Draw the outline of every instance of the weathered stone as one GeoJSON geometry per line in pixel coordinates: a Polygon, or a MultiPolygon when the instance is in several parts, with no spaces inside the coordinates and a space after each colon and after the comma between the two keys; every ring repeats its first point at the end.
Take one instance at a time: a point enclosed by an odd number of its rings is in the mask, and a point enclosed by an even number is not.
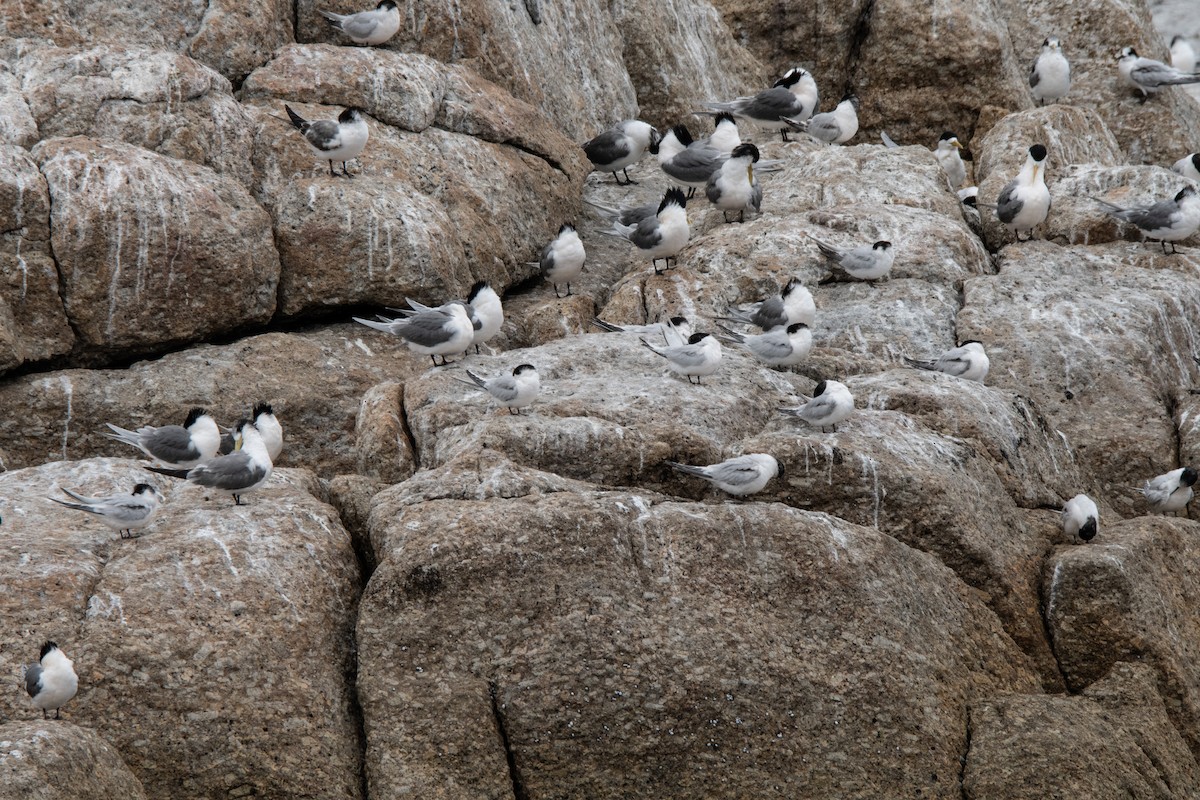
{"type": "Polygon", "coordinates": [[[292,40],[292,6],[283,0],[220,0],[205,5],[181,0],[162,2],[128,1],[117,6],[98,0],[49,0],[33,3],[23,0],[1,0],[0,5],[0,36],[44,38],[61,47],[104,44],[120,47],[128,46],[131,32],[136,31],[139,46],[184,54],[210,67],[233,81],[240,81],[249,72],[266,61],[274,50],[292,40]]]}
{"type": "Polygon", "coordinates": [[[40,361],[69,352],[75,340],[59,295],[59,276],[50,248],[50,200],[46,182],[27,150],[11,145],[0,145],[0,373],[25,363],[40,361]]]}
{"type": "Polygon", "coordinates": [[[1197,383],[1192,354],[1200,350],[1193,333],[1200,328],[1200,290],[1194,277],[1199,262],[1187,255],[1164,256],[1154,247],[1126,243],[1062,247],[1041,241],[1008,246],[1000,253],[1000,274],[966,279],[964,286],[964,306],[958,317],[958,337],[985,341],[992,361],[989,384],[1032,398],[1055,430],[1062,432],[1080,464],[1120,514],[1142,513],[1145,506],[1138,490],[1145,480],[1177,466],[1176,424],[1173,410],[1178,394],[1197,383]]]}
{"type": "Polygon", "coordinates": [[[407,433],[403,407],[404,385],[396,382],[386,382],[373,387],[364,394],[355,425],[356,473],[387,483],[397,483],[409,477],[415,469],[414,457],[407,433]]]}
{"type": "Polygon", "coordinates": [[[127,144],[75,137],[42,141],[33,151],[49,186],[53,251],[59,268],[67,314],[82,346],[91,352],[127,354],[158,351],[272,318],[279,267],[268,217],[238,182],[189,162],[170,159],[127,144]]]}
{"type": "Polygon", "coordinates": [[[355,549],[366,576],[373,572],[376,566],[374,551],[370,544],[368,522],[372,500],[376,494],[387,486],[383,482],[353,474],[336,475],[328,482],[327,489],[330,504],[337,509],[343,525],[353,538],[355,549]]]}
{"type": "Polygon", "coordinates": [[[1104,523],[1097,538],[1087,545],[1059,548],[1046,564],[1043,592],[1046,599],[1046,621],[1056,655],[1069,687],[1076,692],[1100,680],[1122,661],[1136,661],[1152,668],[1169,717],[1194,753],[1200,741],[1200,675],[1197,670],[1200,629],[1193,609],[1200,598],[1200,572],[1197,568],[1197,525],[1193,521],[1143,517],[1104,523]]]}
{"type": "Polygon", "coordinates": [[[114,749],[92,729],[79,727],[66,720],[43,721],[39,718],[35,721],[13,721],[0,725],[0,800],[110,800],[114,798],[145,800],[146,795],[141,784],[114,749]]]}
{"type": "Polygon", "coordinates": [[[21,90],[21,81],[6,64],[0,63],[0,143],[16,145],[23,147],[31,147],[40,138],[36,123],[30,112],[29,106],[21,90]]]}
{"type": "MultiPolygon", "coordinates": [[[[150,474],[132,460],[64,462],[0,474],[0,499],[5,509],[5,551],[3,615],[14,623],[2,633],[4,670],[11,673],[10,653],[36,651],[37,641],[54,636],[74,660],[81,689],[64,714],[73,722],[100,725],[153,798],[207,798],[248,793],[310,798],[361,798],[359,739],[347,680],[359,575],[351,540],[332,509],[314,497],[318,483],[307,471],[277,470],[266,485],[235,506],[224,493],[205,501],[204,490],[150,474]],[[60,485],[92,494],[107,493],[147,480],[161,485],[166,496],[157,519],[134,540],[120,540],[110,528],[44,499],[60,485]]],[[[0,696],[0,709],[11,715],[25,698],[11,691],[0,696]]]]}
{"type": "Polygon", "coordinates": [[[1170,63],[1163,34],[1156,30],[1145,3],[1120,0],[1089,0],[1085,5],[1069,0],[1039,0],[1031,3],[1020,0],[999,0],[1021,65],[1027,73],[1046,36],[1056,36],[1063,41],[1063,50],[1070,63],[1072,84],[1064,103],[1091,109],[1104,121],[1125,154],[1120,163],[1168,165],[1196,147],[1192,132],[1200,126],[1200,106],[1181,88],[1167,88],[1144,104],[1138,102],[1141,94],[1124,82],[1117,71],[1116,58],[1122,46],[1133,46],[1140,55],[1170,63]]]}
{"type": "Polygon", "coordinates": [[[638,492],[552,488],[562,479],[516,468],[473,467],[482,454],[464,454],[431,483],[437,496],[465,494],[454,499],[419,501],[400,485],[380,493],[372,519],[376,540],[389,542],[363,599],[359,625],[359,690],[365,713],[369,791],[373,795],[506,797],[517,794],[606,797],[749,797],[771,793],[864,798],[886,794],[955,797],[966,738],[966,704],[993,692],[1028,691],[1036,684],[1026,659],[1001,630],[993,615],[939,563],[867,528],[769,503],[685,504],[638,492]],[[393,494],[412,502],[387,514],[393,494]]]}
{"type": "Polygon", "coordinates": [[[373,339],[374,333],[352,322],[303,333],[259,335],[228,346],[202,345],[152,361],[140,362],[121,372],[78,369],[28,375],[0,385],[0,408],[21,409],[21,414],[0,415],[0,439],[7,451],[8,469],[35,465],[46,461],[102,455],[134,457],[138,451],[105,437],[106,421],[133,429],[144,425],[180,424],[191,406],[206,406],[223,425],[248,415],[255,402],[271,402],[283,427],[285,441],[281,464],[302,465],[326,476],[355,470],[354,425],[363,394],[372,386],[427,367],[429,359],[416,356],[397,342],[373,339]]]}
{"type": "Polygon", "coordinates": [[[251,145],[251,121],[231,94],[230,82],[216,72],[183,55],[140,47],[121,47],[105,45],[87,49],[47,47],[31,49],[13,62],[41,138],[82,136],[111,141],[121,141],[174,158],[208,166],[215,171],[249,186],[253,174],[248,168],[251,145]]]}
{"type": "Polygon", "coordinates": [[[963,798],[1036,797],[1077,798],[1083,800],[1120,796],[1136,798],[1194,798],[1200,770],[1186,744],[1172,726],[1154,685],[1153,671],[1144,665],[1118,664],[1110,675],[1079,697],[1018,695],[985,701],[970,709],[971,741],[964,772],[963,798]]]}

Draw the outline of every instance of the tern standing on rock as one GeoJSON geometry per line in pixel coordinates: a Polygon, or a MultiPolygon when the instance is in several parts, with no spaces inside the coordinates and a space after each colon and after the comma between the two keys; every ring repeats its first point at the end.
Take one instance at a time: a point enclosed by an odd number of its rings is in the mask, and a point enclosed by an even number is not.
{"type": "Polygon", "coordinates": [[[656,264],[659,259],[664,260],[664,269],[669,267],[670,263],[687,244],[690,236],[690,230],[685,210],[687,201],[680,189],[672,188],[665,193],[655,216],[645,218],[635,225],[623,225],[618,221],[605,233],[627,239],[645,257],[650,258],[656,275],[661,273],[656,264]]]}
{"type": "Polygon", "coordinates": [[[482,378],[470,370],[465,371],[471,381],[456,380],[462,384],[483,390],[507,408],[510,414],[520,414],[520,409],[529,406],[537,397],[540,387],[540,380],[536,368],[530,364],[521,364],[514,369],[511,375],[503,375],[487,379],[482,378]]]}
{"type": "Polygon", "coordinates": [[[46,641],[41,648],[38,663],[22,666],[21,673],[25,686],[34,706],[42,710],[44,719],[49,719],[48,710],[55,710],[55,719],[61,719],[60,709],[76,695],[78,687],[78,679],[73,667],[73,662],[62,652],[54,641],[46,641]]]}
{"type": "Polygon", "coordinates": [[[1061,42],[1056,38],[1045,38],[1041,51],[1033,63],[1029,77],[1029,83],[1033,97],[1039,106],[1049,103],[1056,103],[1068,94],[1070,87],[1070,66],[1061,49],[1061,42]]]}
{"type": "Polygon", "coordinates": [[[581,275],[586,258],[586,253],[582,241],[574,227],[565,222],[560,228],[555,238],[542,249],[539,264],[543,277],[553,285],[556,297],[561,297],[558,290],[558,283],[566,283],[566,296],[571,296],[570,282],[581,275]]]}
{"type": "Polygon", "coordinates": [[[1143,103],[1153,94],[1168,86],[1181,85],[1200,82],[1200,75],[1192,72],[1184,72],[1156,60],[1140,57],[1133,47],[1125,47],[1118,54],[1118,67],[1119,73],[1126,83],[1140,91],[1143,103]]]}
{"type": "Polygon", "coordinates": [[[1093,500],[1085,494],[1079,494],[1074,497],[1063,506],[1061,513],[1061,524],[1066,535],[1073,539],[1077,538],[1085,542],[1091,541],[1098,533],[1098,521],[1099,513],[1093,500]]]}
{"type": "Polygon", "coordinates": [[[1200,228],[1200,196],[1195,187],[1189,185],[1180,190],[1172,199],[1163,200],[1149,205],[1126,209],[1096,198],[1091,198],[1105,208],[1106,213],[1115,218],[1135,225],[1147,240],[1160,242],[1164,253],[1166,253],[1166,244],[1170,241],[1172,254],[1177,253],[1176,242],[1188,238],[1200,228]]]}
{"type": "Polygon", "coordinates": [[[420,312],[406,318],[371,320],[353,317],[355,321],[377,330],[394,335],[405,340],[412,351],[423,355],[429,355],[435,366],[445,366],[448,362],[446,356],[465,352],[473,341],[475,329],[472,319],[473,309],[461,301],[455,301],[442,308],[420,312]],[[442,363],[438,365],[437,356],[442,357],[442,363]]]}
{"type": "Polygon", "coordinates": [[[788,132],[791,126],[785,119],[806,120],[815,113],[819,100],[817,85],[811,74],[802,68],[792,68],[770,88],[752,96],[739,97],[729,102],[712,102],[704,104],[707,109],[731,113],[748,121],[763,130],[780,132],[783,141],[788,141],[788,132]]]}
{"type": "Polygon", "coordinates": [[[1187,507],[1193,498],[1193,487],[1199,475],[1195,469],[1188,467],[1176,469],[1147,481],[1141,490],[1148,503],[1150,512],[1165,514],[1169,512],[1176,514],[1187,507]]]}
{"type": "Polygon", "coordinates": [[[762,190],[754,175],[754,163],[759,162],[759,152],[755,145],[746,143],[735,147],[727,160],[710,176],[705,189],[707,199],[717,208],[722,210],[725,221],[730,222],[729,213],[737,212],[739,222],[744,222],[744,213],[748,209],[760,214],[762,199],[762,190]]]}
{"type": "Polygon", "coordinates": [[[702,382],[701,378],[715,373],[719,367],[722,359],[722,349],[718,340],[709,333],[693,333],[689,338],[687,344],[676,346],[660,347],[652,344],[644,338],[640,340],[644,346],[656,354],[666,359],[671,370],[688,378],[690,384],[695,377],[698,385],[702,382]]]}
{"type": "Polygon", "coordinates": [[[191,470],[170,470],[153,467],[148,468],[153,472],[187,480],[204,488],[217,490],[230,494],[236,505],[241,505],[241,496],[262,486],[272,474],[273,466],[269,453],[258,429],[248,420],[241,420],[235,427],[235,451],[228,455],[220,456],[191,470]]]}
{"type": "Polygon", "coordinates": [[[134,432],[106,422],[112,433],[105,434],[113,439],[138,448],[160,465],[173,468],[187,469],[203,463],[216,455],[220,444],[221,434],[216,422],[203,408],[193,408],[189,412],[183,426],[171,425],[159,427],[145,426],[134,432]]]}
{"type": "Polygon", "coordinates": [[[1045,163],[1048,154],[1046,148],[1039,143],[1029,147],[1029,155],[1017,178],[1007,184],[999,194],[996,206],[997,219],[1016,235],[1017,241],[1021,241],[1020,231],[1029,231],[1029,239],[1033,239],[1033,229],[1047,219],[1051,204],[1051,197],[1045,182],[1045,163]]]}
{"type": "Polygon", "coordinates": [[[362,110],[351,107],[343,111],[336,120],[308,121],[285,104],[285,109],[292,124],[302,134],[313,153],[320,159],[329,161],[330,176],[336,176],[333,167],[334,161],[342,162],[342,176],[353,178],[346,168],[346,163],[361,154],[368,140],[369,132],[362,110]]]}
{"type": "Polygon", "coordinates": [[[157,514],[160,498],[157,490],[150,484],[138,483],[131,494],[121,494],[102,497],[90,497],[82,495],[65,488],[61,490],[77,502],[68,502],[52,497],[48,499],[68,508],[88,513],[97,517],[101,522],[119,532],[122,539],[131,538],[133,531],[145,527],[151,523],[157,514]]]}
{"type": "Polygon", "coordinates": [[[709,466],[693,466],[671,461],[665,462],[672,468],[680,472],[707,480],[720,490],[735,496],[744,496],[756,493],[762,490],[772,478],[783,475],[784,470],[775,458],[768,454],[747,454],[709,466]]]}
{"type": "Polygon", "coordinates": [[[358,45],[376,46],[385,43],[398,32],[401,21],[399,10],[395,0],[381,0],[375,9],[344,15],[322,10],[318,11],[334,28],[344,33],[358,45]]]}
{"type": "Polygon", "coordinates": [[[583,145],[584,152],[596,171],[612,173],[618,185],[637,184],[627,175],[627,168],[641,159],[647,148],[657,143],[660,137],[658,131],[647,123],[637,120],[627,120],[614,127],[601,133],[583,145]],[[618,171],[624,175],[625,181],[621,181],[618,171]]]}
{"type": "Polygon", "coordinates": [[[815,427],[820,427],[824,433],[825,427],[831,427],[836,433],[836,425],[851,416],[854,410],[854,397],[846,386],[839,381],[821,381],[815,388],[813,397],[801,406],[794,408],[781,408],[780,413],[798,418],[815,427]]]}

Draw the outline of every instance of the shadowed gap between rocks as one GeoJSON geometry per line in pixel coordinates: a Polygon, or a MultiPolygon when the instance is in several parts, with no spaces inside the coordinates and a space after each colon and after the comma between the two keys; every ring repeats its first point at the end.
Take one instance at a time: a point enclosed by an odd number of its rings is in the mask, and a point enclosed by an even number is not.
{"type": "Polygon", "coordinates": [[[842,96],[852,91],[852,76],[858,73],[861,60],[862,47],[871,32],[871,21],[874,9],[875,0],[868,0],[855,22],[855,26],[846,60],[846,83],[843,87],[842,96]]]}
{"type": "Polygon", "coordinates": [[[965,734],[963,748],[963,753],[960,759],[960,765],[958,779],[962,800],[970,800],[966,786],[966,775],[967,765],[969,761],[972,741],[972,719],[971,721],[972,709],[969,703],[965,709],[965,734]]]}
{"type": "Polygon", "coordinates": [[[498,697],[499,689],[495,680],[489,680],[488,687],[492,714],[494,719],[501,744],[504,750],[506,760],[514,798],[516,800],[529,800],[529,795],[524,786],[516,761],[516,757],[509,740],[505,719],[498,697]]]}

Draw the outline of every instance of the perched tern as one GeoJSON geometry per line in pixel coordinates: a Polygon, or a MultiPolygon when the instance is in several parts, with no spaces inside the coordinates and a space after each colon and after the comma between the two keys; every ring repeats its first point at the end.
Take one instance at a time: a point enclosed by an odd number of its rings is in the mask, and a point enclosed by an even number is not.
{"type": "Polygon", "coordinates": [[[189,413],[183,426],[173,425],[159,427],[145,426],[135,432],[107,423],[112,432],[105,435],[118,441],[137,447],[162,466],[183,469],[194,467],[216,456],[220,444],[221,434],[216,422],[203,408],[192,408],[189,413]]]}
{"type": "Polygon", "coordinates": [[[772,478],[783,475],[784,470],[773,456],[766,454],[747,454],[705,467],[693,466],[671,461],[665,462],[672,468],[682,473],[705,479],[724,492],[736,496],[743,496],[753,494],[762,490],[772,478]]]}
{"type": "Polygon", "coordinates": [[[49,719],[48,710],[56,710],[55,719],[61,719],[60,709],[76,695],[78,687],[78,680],[71,661],[53,641],[47,641],[41,646],[39,662],[21,666],[21,676],[34,706],[42,710],[44,719],[49,719]]]}
{"type": "Polygon", "coordinates": [[[702,376],[712,375],[719,367],[722,356],[722,347],[715,337],[707,333],[693,333],[689,338],[687,344],[677,346],[659,347],[652,344],[644,338],[640,340],[646,347],[656,354],[666,359],[671,370],[687,377],[690,384],[692,378],[696,377],[696,383],[700,385],[702,376]]]}
{"type": "Polygon", "coordinates": [[[624,226],[636,226],[644,219],[656,216],[660,204],[658,202],[623,209],[605,205],[585,199],[584,203],[593,207],[601,217],[611,222],[618,222],[624,226]]]}
{"type": "Polygon", "coordinates": [[[1041,51],[1033,63],[1029,76],[1029,83],[1033,97],[1040,107],[1048,103],[1056,103],[1068,94],[1070,87],[1070,65],[1062,52],[1061,43],[1057,38],[1046,38],[1042,44],[1041,51]]]}
{"type": "Polygon", "coordinates": [[[1147,481],[1141,490],[1148,503],[1151,513],[1175,513],[1187,507],[1193,498],[1193,488],[1198,476],[1197,470],[1188,467],[1173,470],[1147,481]]]}
{"type": "Polygon", "coordinates": [[[705,142],[694,142],[686,126],[676,125],[670,129],[656,145],[651,147],[651,152],[657,156],[662,170],[677,183],[689,187],[689,198],[694,194],[695,189],[705,187],[710,177],[729,158],[729,153],[705,142]]]}
{"type": "Polygon", "coordinates": [[[857,113],[859,102],[857,97],[851,94],[843,98],[833,111],[814,115],[808,119],[787,117],[783,120],[796,129],[807,133],[814,138],[830,144],[842,144],[850,140],[857,133],[859,124],[857,113]]]}
{"type": "Polygon", "coordinates": [[[1097,198],[1091,198],[1104,207],[1106,213],[1119,220],[1133,224],[1148,241],[1159,241],[1165,254],[1168,241],[1171,245],[1171,254],[1177,253],[1176,242],[1188,238],[1200,228],[1200,195],[1194,186],[1187,185],[1171,199],[1163,200],[1149,205],[1126,209],[1097,198]]]}
{"type": "Polygon", "coordinates": [[[714,133],[705,139],[700,140],[695,144],[711,147],[728,154],[742,143],[736,120],[732,114],[721,112],[714,118],[714,133]]]}
{"type": "MultiPolygon", "coordinates": [[[[472,287],[465,302],[471,310],[470,316],[474,331],[472,342],[476,349],[476,353],[480,353],[480,347],[496,335],[503,326],[504,318],[501,300],[499,296],[487,281],[477,281],[472,287]]],[[[461,304],[465,301],[454,301],[435,308],[423,304],[410,298],[406,298],[409,308],[389,308],[388,310],[406,318],[422,312],[437,310],[446,312],[453,303],[461,304]]]]}
{"type": "Polygon", "coordinates": [[[1061,523],[1065,534],[1073,540],[1077,538],[1085,542],[1091,541],[1098,533],[1098,523],[1099,513],[1093,500],[1085,494],[1078,494],[1066,503],[1061,510],[1061,523]]]}
{"type": "Polygon", "coordinates": [[[377,330],[392,334],[405,340],[412,351],[423,355],[429,355],[435,366],[443,366],[448,363],[446,356],[465,352],[473,341],[475,328],[471,318],[473,311],[468,304],[456,300],[443,308],[415,313],[409,317],[390,320],[383,318],[377,321],[353,317],[355,321],[377,330]],[[442,363],[438,365],[437,356],[442,356],[442,363]]]}
{"type": "Polygon", "coordinates": [[[1200,74],[1182,71],[1155,60],[1139,57],[1134,47],[1124,47],[1118,55],[1118,69],[1121,76],[1127,83],[1140,91],[1142,95],[1142,102],[1146,101],[1150,95],[1159,91],[1162,87],[1200,82],[1200,74]]]}
{"type": "Polygon", "coordinates": [[[692,333],[692,327],[687,318],[680,316],[675,316],[666,321],[643,325],[617,325],[598,318],[593,318],[592,324],[608,332],[627,333],[637,334],[641,336],[661,334],[667,346],[679,346],[685,344],[692,333]]]}
{"type": "Polygon", "coordinates": [[[1051,205],[1051,197],[1045,183],[1045,165],[1047,150],[1042,144],[1035,144],[1029,148],[1029,155],[1019,175],[1005,186],[999,194],[996,206],[997,219],[1014,233],[1019,242],[1021,230],[1029,231],[1029,239],[1033,239],[1033,229],[1047,218],[1051,205]]]}
{"type": "Polygon", "coordinates": [[[831,262],[855,279],[868,281],[876,280],[889,274],[894,261],[894,254],[891,242],[882,240],[870,244],[847,249],[838,248],[809,235],[824,256],[831,262]]]}
{"type": "MultiPolygon", "coordinates": [[[[254,425],[260,433],[273,463],[277,462],[282,452],[283,444],[283,435],[282,428],[273,411],[271,404],[259,402],[254,406],[250,418],[254,425]]],[[[233,430],[228,430],[222,434],[219,454],[226,455],[234,451],[235,447],[235,435],[233,430]]]]}
{"type": "Polygon", "coordinates": [[[655,216],[646,218],[636,225],[623,225],[619,222],[614,222],[612,229],[606,233],[624,238],[631,242],[643,256],[651,259],[655,274],[661,274],[656,262],[662,258],[665,270],[671,262],[689,241],[690,231],[685,209],[687,201],[680,189],[672,188],[665,193],[655,216]]]}
{"type": "Polygon", "coordinates": [[[351,107],[343,111],[336,120],[327,120],[311,121],[306,120],[285,104],[285,109],[294,127],[300,131],[313,153],[320,159],[328,160],[331,176],[336,176],[332,165],[336,160],[342,163],[342,175],[352,178],[346,167],[346,162],[359,156],[365,147],[369,133],[367,125],[362,113],[359,109],[351,107]]]}
{"type": "Polygon", "coordinates": [[[725,329],[726,333],[717,337],[727,343],[740,345],[758,360],[769,366],[776,368],[787,368],[804,362],[812,348],[812,338],[810,328],[804,323],[797,322],[786,327],[775,327],[761,334],[742,334],[725,329]]]}
{"type": "Polygon", "coordinates": [[[539,263],[543,277],[553,285],[556,297],[561,297],[558,290],[558,283],[566,283],[566,297],[571,295],[570,282],[579,277],[582,272],[586,256],[583,244],[575,228],[565,222],[560,228],[555,238],[542,249],[539,263]]]}
{"type": "Polygon", "coordinates": [[[1180,35],[1175,35],[1172,39],[1170,44],[1171,66],[1182,73],[1191,73],[1195,71],[1197,60],[1195,50],[1187,39],[1180,35]]]}
{"type": "Polygon", "coordinates": [[[249,420],[240,420],[235,427],[235,451],[229,454],[221,456],[190,470],[172,470],[150,467],[150,471],[178,478],[184,478],[190,482],[206,488],[225,492],[232,495],[236,506],[241,504],[241,496],[262,486],[271,475],[273,465],[265,444],[260,433],[249,420]]]}
{"type": "Polygon", "coordinates": [[[722,210],[725,221],[730,223],[729,212],[737,212],[739,222],[744,221],[744,213],[748,208],[758,214],[761,210],[762,190],[754,175],[754,165],[759,159],[759,152],[754,144],[739,144],[732,152],[729,157],[710,177],[705,188],[706,197],[717,208],[722,210]]]}
{"type": "Polygon", "coordinates": [[[800,323],[812,326],[815,320],[815,304],[811,293],[798,278],[793,277],[789,279],[779,294],[766,299],[745,308],[732,306],[727,309],[728,316],[717,319],[755,325],[765,331],[777,327],[800,323]]]}
{"type": "Polygon", "coordinates": [[[626,185],[638,183],[628,177],[627,168],[640,160],[648,147],[657,143],[659,136],[657,129],[639,120],[627,120],[601,133],[583,145],[584,152],[596,171],[612,173],[618,185],[626,185]],[[624,174],[626,181],[622,182],[617,172],[624,174]]]}
{"type": "Polygon", "coordinates": [[[1200,152],[1192,153],[1179,160],[1172,165],[1171,170],[1182,176],[1190,178],[1193,180],[1200,181],[1200,152]]]}
{"type": "Polygon", "coordinates": [[[796,417],[815,427],[820,426],[823,432],[826,427],[832,427],[836,433],[836,425],[849,417],[854,412],[854,398],[846,386],[838,381],[822,381],[815,388],[813,397],[801,406],[794,408],[783,408],[779,411],[786,415],[796,417]]]}
{"type": "Polygon", "coordinates": [[[511,375],[503,375],[487,379],[482,378],[470,370],[465,371],[471,381],[455,380],[465,385],[484,390],[499,402],[507,407],[510,414],[520,414],[520,409],[530,405],[537,396],[540,388],[539,376],[535,366],[528,364],[521,364],[514,369],[511,375]]]}
{"type": "Polygon", "coordinates": [[[963,146],[957,136],[953,132],[947,131],[941,135],[934,151],[935,157],[945,173],[952,190],[956,192],[966,179],[967,174],[966,167],[961,157],[963,146]]]}
{"type": "Polygon", "coordinates": [[[911,366],[919,369],[940,372],[967,380],[983,383],[989,371],[990,362],[982,344],[976,340],[969,340],[943,353],[935,360],[921,360],[905,357],[905,361],[911,366]]]}
{"type": "Polygon", "coordinates": [[[62,491],[78,502],[68,502],[53,497],[47,498],[68,508],[88,513],[97,516],[102,523],[118,531],[122,539],[131,538],[133,531],[149,525],[157,514],[160,496],[154,486],[144,483],[138,483],[131,494],[121,494],[102,497],[86,497],[63,487],[62,491]]]}
{"type": "Polygon", "coordinates": [[[779,131],[784,142],[788,140],[789,124],[783,120],[789,118],[801,120],[811,117],[818,106],[819,94],[815,81],[810,73],[800,68],[792,68],[770,88],[752,96],[739,97],[729,102],[714,102],[704,104],[707,109],[731,113],[766,131],[779,131]]]}
{"type": "Polygon", "coordinates": [[[375,46],[382,44],[394,36],[399,30],[401,18],[397,4],[392,0],[381,0],[374,9],[346,15],[321,10],[317,11],[336,29],[343,32],[356,44],[375,46]]]}

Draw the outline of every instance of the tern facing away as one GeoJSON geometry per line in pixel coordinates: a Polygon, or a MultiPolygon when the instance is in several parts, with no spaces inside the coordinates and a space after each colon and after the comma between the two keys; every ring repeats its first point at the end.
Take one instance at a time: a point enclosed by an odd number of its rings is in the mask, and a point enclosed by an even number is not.
{"type": "Polygon", "coordinates": [[[38,662],[21,666],[21,676],[34,706],[42,710],[44,719],[49,719],[48,710],[55,710],[55,719],[61,719],[60,709],[77,694],[78,680],[73,667],[73,662],[62,652],[54,641],[46,641],[41,648],[38,662]]]}

